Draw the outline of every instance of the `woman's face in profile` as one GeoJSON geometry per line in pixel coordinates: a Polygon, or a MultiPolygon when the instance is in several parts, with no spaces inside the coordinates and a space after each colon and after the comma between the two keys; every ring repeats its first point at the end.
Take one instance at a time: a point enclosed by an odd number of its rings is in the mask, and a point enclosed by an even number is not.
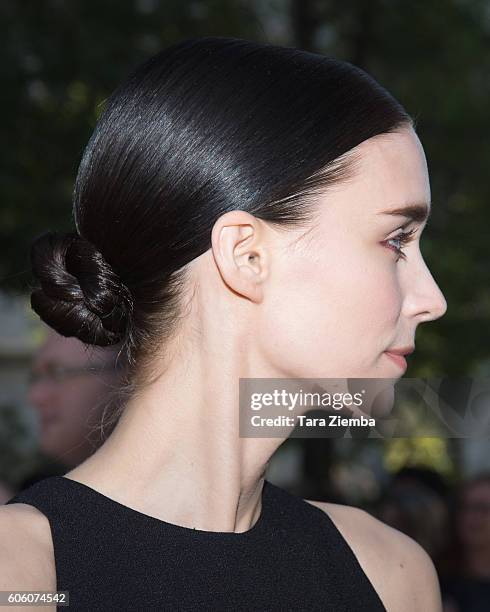
{"type": "Polygon", "coordinates": [[[430,205],[430,187],[424,151],[415,132],[408,129],[400,133],[378,136],[364,142],[354,150],[360,155],[354,176],[346,182],[329,190],[317,207],[317,219],[307,231],[299,232],[275,261],[264,309],[261,326],[262,349],[280,376],[324,378],[394,378],[402,376],[405,370],[385,353],[391,349],[414,346],[416,329],[419,324],[437,319],[445,313],[447,306],[444,297],[427,268],[422,256],[419,243],[426,221],[388,213],[409,204],[430,205]],[[400,243],[400,234],[412,232],[411,241],[406,244],[400,243]]]}

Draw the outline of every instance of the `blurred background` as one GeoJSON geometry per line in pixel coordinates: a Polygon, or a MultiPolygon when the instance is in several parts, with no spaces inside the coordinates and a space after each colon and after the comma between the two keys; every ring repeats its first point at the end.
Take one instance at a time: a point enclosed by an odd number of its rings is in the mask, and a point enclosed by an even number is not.
{"type": "MultiPolygon", "coordinates": [[[[490,3],[486,0],[220,0],[22,0],[3,0],[0,4],[1,91],[2,139],[0,162],[0,481],[4,498],[41,476],[62,471],[91,452],[88,445],[77,455],[48,441],[43,431],[63,413],[67,422],[79,424],[80,441],[87,436],[82,419],[105,393],[103,386],[93,386],[93,372],[85,371],[95,363],[112,364],[110,353],[97,360],[87,357],[75,340],[68,342],[49,334],[29,307],[29,248],[33,237],[49,229],[72,230],[71,196],[78,163],[107,97],[132,68],[167,45],[192,36],[223,35],[301,48],[352,62],[366,70],[399,99],[413,117],[428,160],[432,189],[433,212],[421,242],[422,252],[449,305],[445,317],[417,330],[417,352],[411,357],[406,377],[488,378],[490,371],[490,258],[488,245],[490,221],[490,3]],[[81,398],[75,410],[71,398],[81,398]]],[[[381,440],[357,437],[338,439],[288,439],[280,448],[269,466],[269,479],[303,496],[361,506],[418,539],[443,566],[458,557],[457,546],[464,546],[458,511],[470,513],[467,524],[487,535],[487,547],[476,563],[489,571],[472,570],[481,582],[490,581],[490,481],[484,478],[465,489],[466,483],[490,470],[489,439],[427,438],[381,440]]],[[[454,593],[454,609],[477,610],[458,595],[454,593]]],[[[75,441],[59,424],[58,437],[73,445],[75,441]]]]}

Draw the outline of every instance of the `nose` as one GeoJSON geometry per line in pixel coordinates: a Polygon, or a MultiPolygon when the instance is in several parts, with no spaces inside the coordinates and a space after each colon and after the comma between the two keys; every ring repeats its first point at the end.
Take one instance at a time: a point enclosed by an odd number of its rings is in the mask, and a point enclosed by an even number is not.
{"type": "Polygon", "coordinates": [[[447,310],[447,301],[428,268],[420,252],[419,257],[416,263],[410,270],[407,267],[406,289],[405,294],[404,309],[406,316],[417,318],[419,322],[424,322],[436,320],[444,315],[447,310]]]}
{"type": "Polygon", "coordinates": [[[49,383],[46,381],[38,381],[32,383],[28,391],[28,400],[32,407],[42,412],[45,407],[52,405],[52,399],[51,397],[52,393],[50,389],[49,383]]]}

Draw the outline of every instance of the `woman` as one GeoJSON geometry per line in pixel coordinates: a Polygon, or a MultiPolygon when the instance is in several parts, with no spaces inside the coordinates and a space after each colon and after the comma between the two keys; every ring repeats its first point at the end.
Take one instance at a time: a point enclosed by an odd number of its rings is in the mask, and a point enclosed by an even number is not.
{"type": "Polygon", "coordinates": [[[119,343],[128,365],[125,408],[112,434],[97,452],[63,477],[48,479],[13,499],[1,512],[2,588],[69,590],[73,609],[246,610],[440,610],[439,588],[431,560],[413,540],[353,507],[302,500],[264,480],[267,463],[283,439],[238,437],[237,398],[240,378],[401,377],[406,367],[398,354],[412,351],[417,324],[443,316],[447,305],[420,255],[419,240],[429,211],[430,190],[425,157],[409,116],[392,96],[363,71],[347,63],[298,50],[235,39],[215,37],[187,40],[166,49],[142,65],[111,95],[81,161],[74,194],[75,233],[39,236],[32,249],[33,270],[40,283],[32,294],[32,308],[58,332],[101,347],[119,343]]]}

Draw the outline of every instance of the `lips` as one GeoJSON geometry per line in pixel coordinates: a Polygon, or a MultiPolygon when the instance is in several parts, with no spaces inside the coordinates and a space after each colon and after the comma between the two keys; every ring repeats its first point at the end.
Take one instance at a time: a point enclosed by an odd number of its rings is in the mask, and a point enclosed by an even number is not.
{"type": "Polygon", "coordinates": [[[407,367],[407,363],[402,353],[401,355],[387,351],[385,351],[385,354],[398,366],[404,371],[406,371],[407,367]]]}
{"type": "Polygon", "coordinates": [[[385,351],[391,353],[389,354],[397,355],[401,356],[406,355],[413,353],[415,349],[414,345],[406,345],[408,346],[397,348],[391,348],[385,351]]]}
{"type": "Polygon", "coordinates": [[[415,349],[415,345],[407,345],[403,347],[395,347],[388,349],[385,353],[390,359],[393,362],[401,369],[405,372],[407,368],[407,364],[406,360],[404,356],[413,353],[415,349]]]}

